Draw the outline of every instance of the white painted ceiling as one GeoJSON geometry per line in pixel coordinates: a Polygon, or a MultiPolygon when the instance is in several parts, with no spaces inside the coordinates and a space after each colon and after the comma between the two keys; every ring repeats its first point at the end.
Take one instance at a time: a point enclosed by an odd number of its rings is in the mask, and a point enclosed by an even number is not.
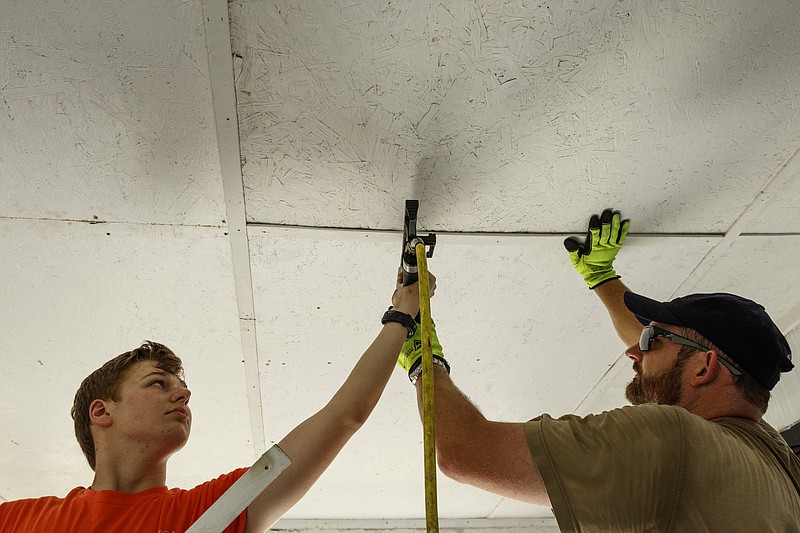
{"type": "MultiPolygon", "coordinates": [[[[0,377],[0,500],[55,494],[92,481],[73,436],[69,408],[80,380],[109,358],[151,338],[171,346],[185,361],[196,416],[193,439],[172,461],[169,485],[189,486],[254,460],[257,454],[326,402],[377,331],[394,283],[405,198],[421,199],[420,228],[438,232],[439,244],[429,264],[440,280],[432,311],[456,381],[490,418],[519,421],[541,414],[586,413],[619,405],[631,369],[598,301],[572,270],[561,243],[565,235],[583,233],[589,215],[612,206],[633,220],[632,235],[616,263],[631,288],[661,299],[690,292],[726,290],[762,302],[800,352],[800,157],[800,14],[793,0],[660,2],[621,1],[231,1],[212,0],[117,2],[0,0],[0,348],[3,356],[0,377]]],[[[411,387],[398,369],[374,415],[304,500],[286,516],[291,519],[408,519],[424,516],[421,431],[411,387]]],[[[551,511],[499,498],[439,477],[439,507],[442,518],[549,518],[551,511]]],[[[800,419],[800,377],[796,371],[778,385],[767,419],[780,429],[800,419]]]]}

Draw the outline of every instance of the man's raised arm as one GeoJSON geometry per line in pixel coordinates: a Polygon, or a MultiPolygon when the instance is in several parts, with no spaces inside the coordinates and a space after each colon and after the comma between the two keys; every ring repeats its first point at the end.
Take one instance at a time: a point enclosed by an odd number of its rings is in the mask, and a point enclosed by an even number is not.
{"type": "Polygon", "coordinates": [[[581,242],[575,237],[569,237],[563,242],[574,268],[583,278],[589,288],[595,292],[607,309],[617,334],[627,347],[637,343],[643,326],[624,304],[623,295],[630,290],[620,280],[613,266],[613,262],[627,236],[631,220],[621,220],[620,213],[606,208],[600,216],[592,215],[585,240],[581,242]]]}
{"type": "MultiPolygon", "coordinates": [[[[550,506],[549,498],[542,479],[528,447],[524,423],[510,423],[487,420],[476,407],[451,380],[449,374],[450,369],[432,322],[431,343],[434,363],[434,409],[437,461],[441,471],[450,478],[507,497],[543,506],[550,506]]],[[[409,374],[409,378],[416,387],[419,412],[422,417],[422,380],[419,372],[422,353],[419,330],[416,335],[404,343],[397,363],[409,374]]]]}

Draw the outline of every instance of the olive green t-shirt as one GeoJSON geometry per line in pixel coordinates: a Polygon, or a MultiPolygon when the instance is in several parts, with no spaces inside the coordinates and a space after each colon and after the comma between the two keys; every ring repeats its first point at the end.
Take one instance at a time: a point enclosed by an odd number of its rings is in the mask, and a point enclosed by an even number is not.
{"type": "Polygon", "coordinates": [[[559,527],[566,532],[759,532],[800,532],[800,462],[779,434],[764,422],[756,426],[735,418],[724,418],[708,421],[679,407],[648,404],[624,407],[600,414],[581,417],[570,415],[557,419],[544,415],[526,423],[527,439],[532,455],[546,486],[559,527]]]}

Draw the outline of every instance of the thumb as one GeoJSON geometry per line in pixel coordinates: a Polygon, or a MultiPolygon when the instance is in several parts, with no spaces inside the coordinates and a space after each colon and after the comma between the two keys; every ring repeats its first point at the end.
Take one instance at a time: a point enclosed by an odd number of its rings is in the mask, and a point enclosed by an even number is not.
{"type": "Polygon", "coordinates": [[[581,244],[577,240],[575,237],[569,237],[564,240],[564,245],[565,249],[569,252],[576,252],[581,248],[581,244]]]}

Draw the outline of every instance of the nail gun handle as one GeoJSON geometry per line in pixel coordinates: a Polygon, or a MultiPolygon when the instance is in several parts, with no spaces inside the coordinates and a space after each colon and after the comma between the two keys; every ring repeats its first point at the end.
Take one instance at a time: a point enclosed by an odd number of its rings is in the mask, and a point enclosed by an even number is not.
{"type": "Polygon", "coordinates": [[[402,263],[401,267],[402,273],[402,285],[407,286],[417,282],[418,280],[418,274],[416,253],[414,248],[417,238],[408,243],[405,251],[402,256],[402,263]]]}
{"type": "MultiPolygon", "coordinates": [[[[418,281],[418,274],[416,250],[416,246],[420,243],[426,245],[426,257],[432,257],[436,242],[436,238],[435,234],[428,234],[426,237],[417,235],[416,221],[419,204],[419,200],[406,200],[405,207],[405,216],[403,230],[403,245],[400,269],[398,273],[397,288],[413,284],[418,281]]],[[[420,317],[418,313],[415,321],[420,322],[420,317]]]]}
{"type": "Polygon", "coordinates": [[[403,232],[403,238],[401,258],[400,272],[398,273],[397,288],[410,285],[417,281],[417,261],[414,246],[412,242],[416,240],[416,222],[419,205],[419,200],[406,200],[405,205],[403,232]]]}
{"type": "MultiPolygon", "coordinates": [[[[416,247],[421,244],[426,246],[426,242],[423,238],[415,237],[407,245],[402,257],[401,273],[398,277],[398,282],[402,281],[403,286],[412,285],[418,281],[418,264],[416,252],[416,247]]],[[[416,323],[421,323],[421,315],[419,312],[415,318],[416,323]]]]}

